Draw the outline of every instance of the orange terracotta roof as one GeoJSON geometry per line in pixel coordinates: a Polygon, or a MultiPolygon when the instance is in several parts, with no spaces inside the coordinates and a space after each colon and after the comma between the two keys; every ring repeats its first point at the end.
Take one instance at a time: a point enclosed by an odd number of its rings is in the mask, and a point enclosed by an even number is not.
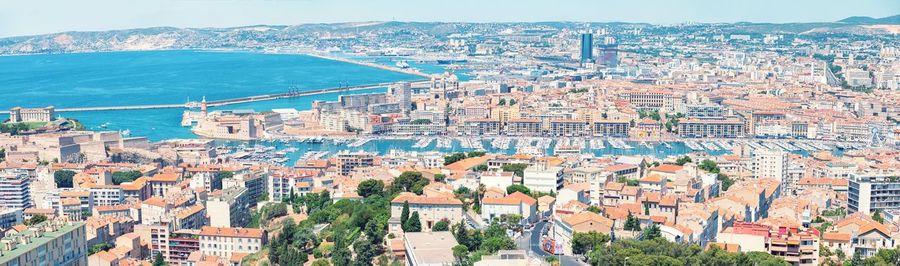
{"type": "Polygon", "coordinates": [[[421,204],[444,205],[462,205],[462,202],[458,199],[454,198],[442,197],[435,197],[419,196],[412,193],[404,192],[397,196],[391,203],[399,203],[408,202],[411,204],[421,204]]]}
{"type": "Polygon", "coordinates": [[[823,239],[829,241],[835,241],[848,242],[850,241],[852,237],[849,233],[831,232],[827,232],[823,234],[823,239]]]}
{"type": "Polygon", "coordinates": [[[206,208],[201,204],[197,204],[176,213],[176,218],[181,219],[191,216],[199,212],[204,210],[206,208]]]}
{"type": "Polygon", "coordinates": [[[143,201],[144,204],[146,204],[165,208],[167,204],[166,203],[162,198],[155,196],[143,201]]]}
{"type": "Polygon", "coordinates": [[[225,228],[219,227],[203,226],[199,235],[204,236],[236,237],[247,238],[262,238],[265,231],[261,229],[249,228],[225,228]]]}
{"type": "Polygon", "coordinates": [[[638,182],[647,183],[660,183],[664,180],[662,176],[658,174],[650,174],[639,180],[641,181],[638,182]]]}
{"type": "Polygon", "coordinates": [[[177,182],[178,178],[178,175],[174,173],[160,173],[150,177],[149,181],[152,182],[177,182]]]}
{"type": "Polygon", "coordinates": [[[683,166],[676,165],[672,164],[663,164],[656,167],[649,169],[652,171],[664,172],[669,173],[675,173],[683,169],[683,166]]]}
{"type": "Polygon", "coordinates": [[[592,222],[601,225],[607,225],[611,228],[613,221],[598,214],[589,211],[585,211],[577,214],[572,215],[563,220],[566,223],[571,226],[575,226],[584,223],[588,222],[592,222]]]}

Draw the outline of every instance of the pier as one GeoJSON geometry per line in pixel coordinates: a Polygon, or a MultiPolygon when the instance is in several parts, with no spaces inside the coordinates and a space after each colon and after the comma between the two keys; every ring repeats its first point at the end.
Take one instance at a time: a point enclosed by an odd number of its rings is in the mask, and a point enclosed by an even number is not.
{"type": "MultiPolygon", "coordinates": [[[[222,106],[244,103],[264,101],[293,98],[324,94],[356,91],[387,87],[397,82],[386,82],[382,83],[320,89],[304,91],[273,94],[258,95],[218,100],[208,101],[207,105],[211,107],[222,106]]],[[[167,104],[145,105],[114,106],[94,107],[59,108],[54,111],[58,112],[100,111],[125,110],[158,109],[188,108],[200,107],[194,103],[186,103],[182,104],[167,104]]],[[[425,80],[420,80],[410,81],[413,87],[420,86],[427,86],[430,79],[425,80]]],[[[10,112],[4,109],[0,114],[7,114],[10,112]]]]}
{"type": "MultiPolygon", "coordinates": [[[[352,86],[328,88],[304,91],[273,94],[258,95],[218,100],[208,101],[207,104],[210,107],[225,106],[235,104],[292,98],[342,92],[347,92],[387,87],[398,82],[384,82],[386,83],[367,84],[352,86]]],[[[305,55],[311,56],[319,58],[353,64],[422,77],[423,79],[409,81],[413,87],[429,86],[427,83],[431,81],[432,75],[410,69],[406,69],[367,62],[357,61],[350,59],[314,53],[305,53],[305,55]]],[[[57,108],[55,112],[105,111],[122,110],[131,110],[154,109],[195,108],[199,107],[199,103],[190,102],[182,104],[164,104],[142,105],[116,106],[87,107],[65,108],[57,108]]],[[[0,114],[8,114],[9,110],[0,110],[0,114]]]]}

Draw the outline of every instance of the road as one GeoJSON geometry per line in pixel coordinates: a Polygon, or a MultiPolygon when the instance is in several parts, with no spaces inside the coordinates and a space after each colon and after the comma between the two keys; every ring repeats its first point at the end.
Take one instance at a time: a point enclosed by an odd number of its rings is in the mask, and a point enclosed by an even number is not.
{"type": "MultiPolygon", "coordinates": [[[[540,245],[542,236],[545,228],[548,228],[548,222],[541,221],[536,223],[532,230],[524,232],[516,241],[518,249],[527,250],[530,255],[542,258],[553,255],[542,249],[540,245]]],[[[560,261],[562,266],[579,265],[588,265],[578,260],[578,258],[573,256],[560,256],[560,261]]]]}

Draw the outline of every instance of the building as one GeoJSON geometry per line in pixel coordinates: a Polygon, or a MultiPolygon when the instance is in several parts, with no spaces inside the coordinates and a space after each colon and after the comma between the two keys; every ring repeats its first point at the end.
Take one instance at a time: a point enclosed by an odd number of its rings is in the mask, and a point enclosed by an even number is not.
{"type": "Polygon", "coordinates": [[[540,258],[528,256],[528,252],[524,250],[500,250],[496,255],[482,256],[480,261],[474,263],[474,266],[548,266],[551,264],[540,258]]]}
{"type": "Polygon", "coordinates": [[[25,108],[17,107],[10,109],[9,114],[9,123],[30,122],[49,122],[54,120],[55,112],[55,108],[52,106],[42,108],[25,108]]]}
{"type": "Polygon", "coordinates": [[[458,199],[450,197],[439,197],[419,196],[412,193],[400,193],[391,203],[391,217],[389,220],[389,232],[402,232],[400,220],[404,203],[408,203],[409,207],[409,213],[418,212],[423,231],[430,231],[434,224],[442,220],[448,220],[451,225],[459,223],[464,219],[462,206],[462,202],[458,199]]]}
{"type": "Polygon", "coordinates": [[[581,64],[585,64],[591,62],[593,58],[593,33],[583,33],[579,36],[581,37],[580,42],[580,60],[581,64]]]}
{"type": "Polygon", "coordinates": [[[565,218],[556,217],[554,220],[553,231],[552,233],[557,245],[563,247],[562,254],[567,255],[573,255],[572,246],[572,240],[574,233],[579,232],[591,232],[591,231],[603,233],[609,235],[612,231],[614,225],[614,221],[592,212],[588,211],[584,211],[577,214],[572,215],[565,218]]]}
{"type": "Polygon", "coordinates": [[[504,215],[520,215],[523,220],[534,222],[537,218],[537,200],[520,192],[519,191],[502,198],[484,198],[482,201],[482,211],[481,216],[488,221],[499,218],[504,215]]]}
{"type": "Polygon", "coordinates": [[[354,152],[344,151],[336,154],[337,162],[337,166],[339,174],[344,175],[349,175],[352,171],[358,167],[365,167],[374,165],[374,160],[375,154],[366,152],[354,152]]]}
{"type": "Polygon", "coordinates": [[[150,185],[151,191],[152,196],[165,197],[167,192],[169,188],[175,186],[178,182],[180,178],[177,173],[161,173],[153,176],[148,179],[148,184],[150,185]]]}
{"type": "Polygon", "coordinates": [[[151,259],[158,253],[162,254],[164,261],[169,265],[186,265],[187,259],[191,253],[199,250],[200,242],[197,236],[200,230],[173,230],[166,224],[157,224],[149,226],[149,231],[151,242],[149,246],[151,253],[151,259]]]}
{"type": "Polygon", "coordinates": [[[25,170],[0,171],[0,196],[0,207],[6,208],[23,209],[32,207],[33,202],[32,202],[30,190],[31,178],[25,170]]]}
{"type": "Polygon", "coordinates": [[[392,97],[394,97],[394,99],[400,106],[401,111],[405,113],[409,113],[411,106],[411,96],[412,92],[410,82],[401,82],[390,87],[392,97]]]}
{"type": "Polygon", "coordinates": [[[894,174],[859,174],[853,173],[850,177],[849,189],[847,206],[850,213],[860,212],[870,215],[876,211],[887,212],[885,211],[900,209],[900,175],[894,174]]]}
{"type": "Polygon", "coordinates": [[[208,213],[211,227],[244,227],[249,223],[250,219],[249,215],[250,211],[251,200],[246,188],[242,187],[233,187],[228,189],[212,192],[206,203],[208,213]]]}
{"type": "Polygon", "coordinates": [[[415,266],[435,266],[454,265],[456,259],[453,254],[452,248],[459,244],[456,240],[452,233],[444,231],[445,232],[413,232],[405,233],[403,237],[403,242],[406,253],[406,265],[415,266]]]}
{"type": "Polygon", "coordinates": [[[551,166],[546,162],[542,163],[537,163],[528,167],[524,170],[523,181],[524,185],[534,191],[549,193],[551,192],[556,193],[558,189],[562,188],[564,180],[562,167],[555,166],[551,166]]]}
{"type": "Polygon", "coordinates": [[[717,244],[725,244],[738,245],[741,252],[765,252],[782,258],[787,262],[793,265],[810,266],[818,265],[819,251],[819,232],[814,229],[801,230],[797,228],[781,227],[772,227],[766,225],[751,223],[737,223],[732,227],[727,228],[720,233],[717,239],[717,244]]]}
{"type": "Polygon", "coordinates": [[[0,209],[0,228],[7,229],[5,228],[10,228],[15,225],[22,224],[24,219],[23,216],[23,209],[18,209],[7,208],[5,209],[0,209]]]}
{"type": "Polygon", "coordinates": [[[782,150],[768,149],[754,149],[751,153],[751,169],[754,178],[768,178],[777,180],[782,183],[786,180],[788,173],[788,153],[782,150]]]}
{"type": "Polygon", "coordinates": [[[737,118],[723,118],[721,119],[686,119],[679,121],[679,136],[685,138],[740,138],[746,136],[745,123],[737,118]]]}
{"type": "Polygon", "coordinates": [[[306,171],[278,171],[267,175],[268,183],[268,195],[272,201],[279,202],[283,199],[289,198],[292,192],[294,193],[298,185],[302,183],[310,184],[313,182],[313,178],[312,174],[306,171]]]}
{"type": "Polygon", "coordinates": [[[610,68],[614,68],[618,66],[618,46],[616,41],[614,37],[607,36],[599,46],[599,52],[597,60],[597,64],[610,68]]]}
{"type": "Polygon", "coordinates": [[[84,222],[65,222],[61,220],[51,220],[31,226],[27,230],[3,237],[0,241],[4,246],[0,256],[0,265],[48,265],[71,266],[87,266],[87,256],[88,250],[84,222]]]}
{"type": "Polygon", "coordinates": [[[265,231],[261,229],[247,228],[228,228],[204,226],[199,233],[200,251],[203,254],[216,256],[224,258],[231,258],[232,255],[239,254],[248,254],[257,252],[264,247],[267,242],[267,235],[265,231]]]}

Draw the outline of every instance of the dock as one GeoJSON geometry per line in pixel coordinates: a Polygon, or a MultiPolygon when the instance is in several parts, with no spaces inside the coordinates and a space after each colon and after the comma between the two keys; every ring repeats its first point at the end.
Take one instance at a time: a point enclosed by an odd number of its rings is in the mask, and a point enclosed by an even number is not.
{"type": "MultiPolygon", "coordinates": [[[[293,98],[317,95],[333,93],[348,92],[387,87],[397,82],[384,82],[386,83],[367,84],[354,86],[319,89],[305,91],[274,94],[266,94],[210,101],[206,102],[209,107],[224,106],[236,104],[254,102],[293,98]]],[[[188,108],[199,107],[194,103],[185,103],[183,104],[166,104],[144,105],[116,106],[90,107],[64,108],[59,108],[54,111],[58,112],[102,111],[123,110],[162,109],[188,108]]],[[[409,82],[414,86],[420,86],[427,85],[430,80],[416,80],[409,82]]],[[[9,111],[3,110],[0,114],[8,114],[9,111]]]]}

